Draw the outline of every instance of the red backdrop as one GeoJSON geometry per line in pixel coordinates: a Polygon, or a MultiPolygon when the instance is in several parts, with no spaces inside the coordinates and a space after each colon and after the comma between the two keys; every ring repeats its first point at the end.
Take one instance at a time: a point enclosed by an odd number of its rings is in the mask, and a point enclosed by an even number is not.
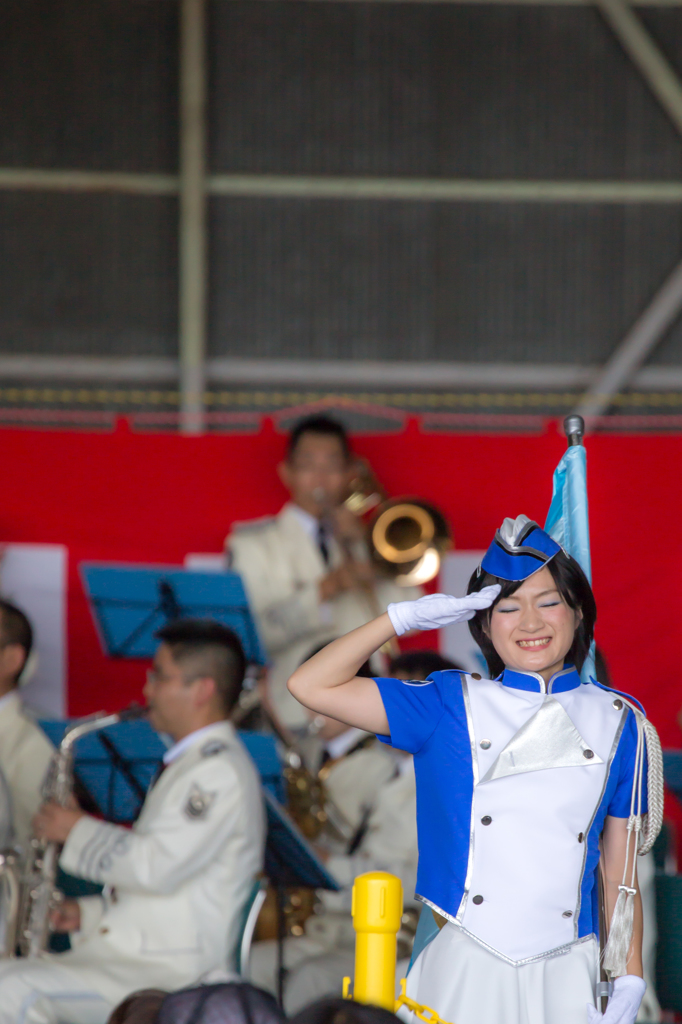
{"type": "MultiPolygon", "coordinates": [[[[123,421],[114,433],[0,429],[4,485],[0,510],[0,540],[63,543],[69,548],[69,710],[77,716],[100,708],[115,709],[139,696],[145,669],[141,663],[107,661],[101,651],[78,575],[78,565],[84,559],[180,563],[188,551],[219,551],[231,522],[275,512],[286,498],[274,471],[285,441],[267,419],[259,433],[195,438],[160,434],[132,434],[123,421]]],[[[682,701],[678,667],[681,606],[679,584],[682,568],[680,436],[603,436],[588,439],[588,468],[595,590],[599,606],[598,639],[609,661],[616,685],[641,699],[668,747],[681,744],[675,718],[682,701]]],[[[412,492],[439,505],[451,520],[458,548],[484,548],[504,516],[523,512],[543,523],[550,499],[552,472],[566,445],[554,428],[539,436],[426,434],[411,420],[402,434],[356,436],[355,449],[367,456],[390,494],[412,492]]]]}

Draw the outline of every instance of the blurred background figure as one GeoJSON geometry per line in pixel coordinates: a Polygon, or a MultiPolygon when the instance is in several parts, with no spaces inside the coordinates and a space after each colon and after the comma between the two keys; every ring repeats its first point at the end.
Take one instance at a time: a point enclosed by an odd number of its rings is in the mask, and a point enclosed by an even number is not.
{"type": "Polygon", "coordinates": [[[320,1000],[308,1006],[291,1018],[291,1024],[396,1024],[398,1018],[392,1013],[382,1008],[337,998],[320,1000]]]}
{"type": "Polygon", "coordinates": [[[428,649],[418,649],[399,654],[391,659],[388,673],[390,677],[405,680],[425,680],[434,672],[447,670],[464,671],[463,667],[444,657],[439,652],[428,649]]]}
{"type": "Polygon", "coordinates": [[[31,624],[23,611],[7,600],[0,598],[0,768],[6,780],[11,799],[15,838],[20,847],[25,848],[31,831],[31,821],[41,802],[41,788],[53,754],[53,747],[42,730],[22,705],[20,691],[20,683],[32,650],[33,634],[31,624]]]}
{"type": "MultiPolygon", "coordinates": [[[[284,1015],[271,995],[247,983],[232,982],[185,989],[166,995],[160,1005],[156,1016],[140,1022],[141,1024],[188,1024],[284,1024],[284,1015]]],[[[109,1024],[138,1024],[130,1018],[114,1022],[113,1017],[109,1024]]]]}
{"type": "Polygon", "coordinates": [[[115,1008],[106,1024],[155,1024],[162,1003],[168,993],[159,989],[145,989],[133,993],[115,1008]]]}
{"type": "Polygon", "coordinates": [[[309,650],[370,620],[394,601],[411,599],[422,593],[418,588],[400,587],[389,579],[376,576],[370,559],[364,522],[344,505],[356,469],[344,426],[329,417],[314,415],[301,420],[290,433],[286,459],[278,467],[279,476],[291,497],[277,516],[235,525],[226,543],[232,567],[241,574],[271,661],[269,680],[271,703],[280,721],[289,728],[304,728],[307,724],[305,710],[287,693],[286,681],[309,650]]]}
{"type": "MultiPolygon", "coordinates": [[[[315,998],[341,994],[343,977],[353,973],[355,938],[351,914],[351,892],[354,878],[365,871],[382,870],[395,874],[402,879],[409,925],[416,916],[414,897],[417,870],[416,791],[412,758],[404,756],[397,760],[394,752],[378,741],[375,736],[323,716],[316,716],[312,723],[320,744],[309,754],[311,774],[322,783],[329,823],[316,840],[316,849],[331,874],[343,887],[341,892],[318,891],[315,912],[304,921],[303,934],[289,936],[284,943],[285,986],[283,1003],[287,1013],[295,1013],[315,998]]],[[[254,982],[275,993],[277,986],[277,942],[270,941],[256,943],[251,954],[251,977],[254,982]]],[[[372,670],[367,663],[358,673],[371,678],[372,670]]]]}

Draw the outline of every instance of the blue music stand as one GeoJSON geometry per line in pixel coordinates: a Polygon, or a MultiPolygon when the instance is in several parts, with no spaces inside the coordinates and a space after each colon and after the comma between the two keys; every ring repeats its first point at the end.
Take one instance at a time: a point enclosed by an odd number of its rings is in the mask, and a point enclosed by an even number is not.
{"type": "MultiPolygon", "coordinates": [[[[166,746],[160,736],[145,719],[116,724],[84,736],[77,742],[74,752],[74,770],[81,797],[86,796],[89,810],[114,823],[129,825],[136,820],[150,784],[158,772],[166,746]]],[[[269,734],[254,732],[239,732],[240,737],[257,767],[263,787],[279,802],[284,798],[281,764],[277,751],[275,738],[269,734]]],[[[60,742],[70,721],[40,721],[41,728],[56,747],[60,742]]]]}
{"type": "Polygon", "coordinates": [[[82,563],[80,569],[104,652],[114,658],[152,658],[158,645],[154,633],[171,620],[189,617],[213,619],[231,628],[240,638],[247,659],[250,663],[265,664],[266,656],[251,613],[241,577],[235,572],[210,573],[187,571],[175,566],[159,567],[97,563],[82,563]]]}
{"type": "Polygon", "coordinates": [[[283,887],[301,887],[339,891],[341,887],[320,861],[312,847],[286,812],[268,790],[264,789],[264,794],[267,819],[267,837],[265,859],[265,873],[275,885],[283,887]]]}
{"type": "Polygon", "coordinates": [[[267,832],[265,856],[265,873],[275,890],[277,902],[278,931],[277,938],[277,990],[279,1005],[283,1006],[283,995],[286,972],[283,953],[284,949],[285,927],[284,904],[287,887],[300,887],[338,891],[342,888],[325,868],[304,836],[268,790],[263,789],[267,818],[267,832]]]}

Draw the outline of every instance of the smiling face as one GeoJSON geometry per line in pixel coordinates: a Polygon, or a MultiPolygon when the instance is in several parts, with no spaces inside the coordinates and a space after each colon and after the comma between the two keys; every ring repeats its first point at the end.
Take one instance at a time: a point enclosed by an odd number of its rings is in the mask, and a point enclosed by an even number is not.
{"type": "Polygon", "coordinates": [[[541,674],[547,682],[555,672],[560,671],[573,642],[575,632],[581,615],[569,606],[559,591],[549,568],[545,567],[525,580],[514,594],[499,601],[493,608],[487,632],[498,654],[506,666],[516,670],[541,674]]]}

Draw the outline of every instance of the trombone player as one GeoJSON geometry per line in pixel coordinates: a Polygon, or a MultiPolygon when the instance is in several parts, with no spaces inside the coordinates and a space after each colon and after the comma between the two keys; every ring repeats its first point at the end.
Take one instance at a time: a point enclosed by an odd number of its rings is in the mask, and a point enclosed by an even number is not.
{"type": "MultiPolygon", "coordinates": [[[[389,578],[374,578],[363,522],[344,505],[356,469],[346,431],[340,423],[327,416],[313,415],[298,421],[289,435],[286,458],[278,467],[279,477],[291,497],[276,516],[235,524],[226,544],[230,564],[242,577],[271,662],[269,677],[271,705],[281,723],[290,729],[306,728],[308,721],[305,710],[290,696],[285,683],[309,651],[369,621],[385,610],[390,602],[418,598],[420,589],[399,586],[389,578]]],[[[382,666],[376,663],[373,669],[381,674],[382,666]]]]}

